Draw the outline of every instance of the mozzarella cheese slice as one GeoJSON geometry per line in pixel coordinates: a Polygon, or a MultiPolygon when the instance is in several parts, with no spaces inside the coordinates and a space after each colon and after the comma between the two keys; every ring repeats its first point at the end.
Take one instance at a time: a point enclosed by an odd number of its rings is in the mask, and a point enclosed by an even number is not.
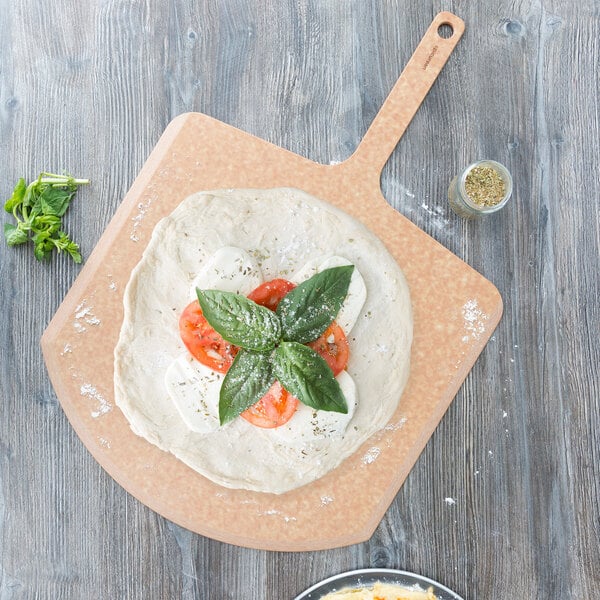
{"type": "Polygon", "coordinates": [[[224,376],[199,362],[187,352],[171,363],[166,372],[164,381],[168,393],[183,420],[190,430],[202,433],[206,433],[217,430],[220,426],[218,409],[220,389],[224,376]]]}
{"type": "MultiPolygon", "coordinates": [[[[353,271],[347,295],[335,319],[348,337],[359,316],[366,299],[366,286],[363,278],[356,267],[353,271]]],[[[333,256],[325,260],[308,263],[290,278],[293,283],[299,284],[317,273],[329,268],[353,264],[344,258],[339,256],[333,256]]]]}
{"type": "Polygon", "coordinates": [[[194,279],[191,292],[191,297],[196,299],[196,288],[218,290],[247,295],[263,282],[262,272],[248,253],[243,249],[227,246],[216,251],[205,264],[194,279]]]}

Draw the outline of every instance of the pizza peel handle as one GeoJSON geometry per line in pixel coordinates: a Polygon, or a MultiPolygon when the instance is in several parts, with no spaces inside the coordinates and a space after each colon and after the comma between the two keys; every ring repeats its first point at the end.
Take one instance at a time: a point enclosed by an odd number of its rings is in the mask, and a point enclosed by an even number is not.
{"type": "Polygon", "coordinates": [[[434,19],[421,40],[386,100],[353,155],[342,164],[346,167],[361,172],[363,177],[373,175],[379,179],[384,166],[409,124],[461,37],[465,27],[464,23],[460,18],[449,12],[441,12],[434,19]]]}

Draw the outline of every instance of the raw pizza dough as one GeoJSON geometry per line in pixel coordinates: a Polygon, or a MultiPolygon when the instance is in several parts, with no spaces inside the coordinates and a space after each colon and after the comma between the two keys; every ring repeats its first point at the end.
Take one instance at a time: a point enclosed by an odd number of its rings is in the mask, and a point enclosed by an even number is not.
{"type": "Polygon", "coordinates": [[[408,377],[413,325],[408,285],[399,267],[376,236],[349,215],[299,190],[283,188],[267,190],[228,190],[198,193],[188,198],[157,225],[142,258],[133,271],[124,296],[124,320],[115,353],[115,399],[136,434],[168,452],[213,481],[227,487],[281,494],[318,479],[339,465],[371,435],[385,426],[395,411],[408,377]],[[264,280],[292,275],[306,264],[336,255],[346,258],[359,269],[367,288],[366,302],[350,337],[350,359],[347,369],[357,387],[357,405],[344,436],[313,438],[310,443],[287,443],[281,431],[260,429],[238,418],[214,432],[204,434],[191,431],[182,420],[165,389],[164,374],[170,363],[186,351],[178,332],[178,317],[189,301],[189,289],[199,269],[220,247],[233,246],[247,250],[261,268],[264,280]]]}

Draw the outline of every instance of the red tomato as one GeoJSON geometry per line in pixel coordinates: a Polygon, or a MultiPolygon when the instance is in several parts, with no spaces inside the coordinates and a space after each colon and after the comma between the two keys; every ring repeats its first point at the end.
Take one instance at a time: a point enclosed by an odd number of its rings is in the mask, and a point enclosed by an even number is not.
{"type": "Polygon", "coordinates": [[[286,423],[293,415],[297,408],[299,401],[285,390],[278,381],[275,381],[267,393],[256,403],[245,411],[241,413],[241,416],[253,425],[264,428],[273,428],[278,427],[286,423]]]}
{"type": "Polygon", "coordinates": [[[295,287],[295,284],[284,279],[274,279],[260,285],[248,295],[248,298],[258,304],[268,308],[273,311],[275,311],[281,299],[290,291],[295,287]]]}
{"type": "Polygon", "coordinates": [[[342,328],[334,320],[321,336],[316,340],[307,344],[311,348],[324,358],[333,372],[334,376],[338,375],[347,365],[349,354],[349,344],[342,328]]]}
{"type": "Polygon", "coordinates": [[[182,340],[189,351],[198,361],[210,368],[221,373],[226,373],[239,349],[225,340],[209,324],[203,314],[198,301],[197,300],[190,303],[184,310],[179,321],[179,329],[182,340]]]}

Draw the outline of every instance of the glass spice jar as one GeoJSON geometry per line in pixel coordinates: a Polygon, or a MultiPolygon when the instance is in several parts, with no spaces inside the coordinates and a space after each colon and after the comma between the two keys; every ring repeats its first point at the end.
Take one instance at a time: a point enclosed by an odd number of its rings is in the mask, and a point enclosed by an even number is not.
{"type": "Polygon", "coordinates": [[[512,193],[512,178],[509,171],[501,164],[492,160],[481,160],[471,164],[451,181],[448,191],[448,197],[451,208],[460,216],[467,218],[475,218],[498,211],[507,203],[512,193]]]}

